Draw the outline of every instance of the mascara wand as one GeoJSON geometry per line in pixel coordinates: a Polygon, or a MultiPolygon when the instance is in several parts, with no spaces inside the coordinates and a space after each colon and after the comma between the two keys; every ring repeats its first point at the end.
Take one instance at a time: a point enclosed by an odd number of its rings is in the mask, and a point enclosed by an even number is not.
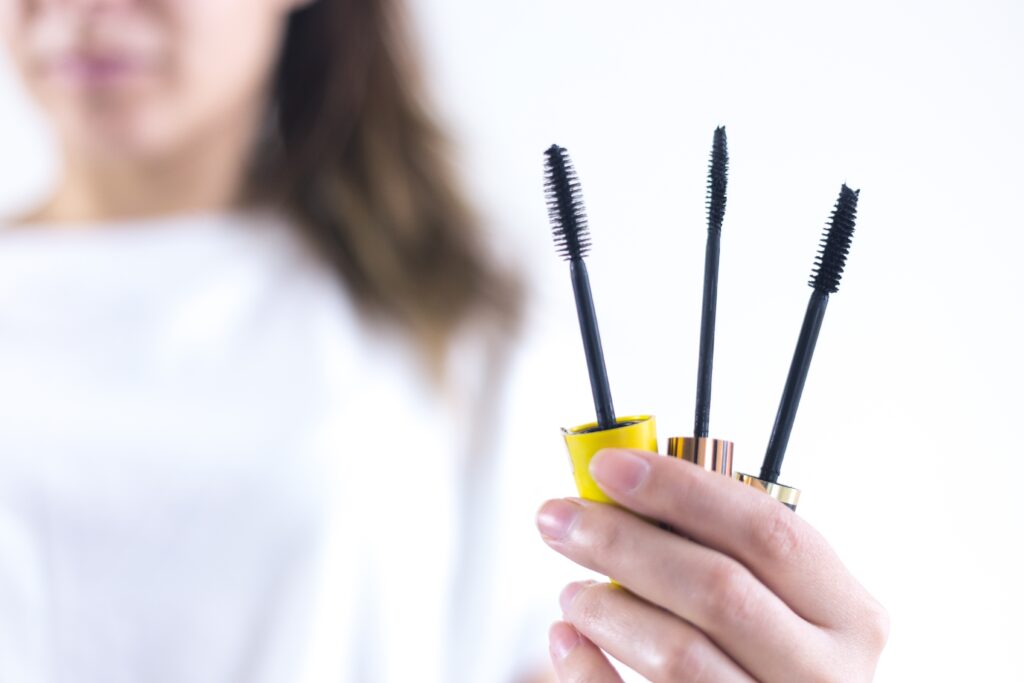
{"type": "Polygon", "coordinates": [[[589,252],[591,244],[580,184],[566,149],[553,144],[545,153],[545,193],[557,251],[569,264],[577,311],[596,412],[598,429],[603,430],[611,429],[617,425],[587,268],[584,260],[589,252]]]}
{"type": "Polygon", "coordinates": [[[728,166],[727,138],[725,128],[721,126],[715,129],[708,174],[707,191],[707,239],[706,244],[697,383],[693,438],[675,437],[669,439],[668,454],[681,458],[710,470],[731,475],[733,444],[726,440],[708,439],[709,431],[711,395],[721,235],[721,231],[725,213],[728,166]]]}
{"type": "Polygon", "coordinates": [[[715,131],[709,172],[707,193],[708,231],[706,246],[702,310],[695,414],[694,437],[707,438],[709,430],[712,376],[714,350],[721,232],[725,212],[728,164],[727,138],[724,127],[718,127],[715,131]]]}
{"type": "Polygon", "coordinates": [[[566,149],[553,144],[545,153],[545,194],[557,252],[569,263],[577,311],[597,418],[596,422],[562,430],[577,490],[583,499],[614,504],[613,500],[603,491],[590,474],[590,461],[601,450],[611,448],[643,450],[654,453],[658,451],[655,417],[651,415],[639,415],[617,418],[614,410],[585,259],[591,246],[580,184],[566,149]]]}
{"type": "Polygon", "coordinates": [[[741,481],[764,489],[794,509],[799,496],[799,491],[777,483],[819,333],[830,296],[838,291],[854,231],[859,191],[855,191],[843,184],[829,223],[824,232],[809,284],[813,290],[808,305],[761,470],[758,483],[748,475],[741,475],[741,481]]]}

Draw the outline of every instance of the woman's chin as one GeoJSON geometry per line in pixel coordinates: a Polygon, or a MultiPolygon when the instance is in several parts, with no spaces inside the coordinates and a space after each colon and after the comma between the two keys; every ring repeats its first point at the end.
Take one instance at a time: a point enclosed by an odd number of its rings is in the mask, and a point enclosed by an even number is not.
{"type": "Polygon", "coordinates": [[[161,122],[136,111],[108,110],[101,111],[87,111],[58,117],[56,123],[62,146],[81,160],[98,163],[141,163],[158,160],[174,154],[184,136],[175,134],[174,121],[161,122]]]}

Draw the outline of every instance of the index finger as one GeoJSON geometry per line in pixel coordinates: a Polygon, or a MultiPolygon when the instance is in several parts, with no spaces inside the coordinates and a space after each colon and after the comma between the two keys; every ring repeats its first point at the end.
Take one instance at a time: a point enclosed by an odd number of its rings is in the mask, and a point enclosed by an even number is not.
{"type": "Polygon", "coordinates": [[[770,589],[806,620],[824,627],[838,627],[857,615],[850,614],[853,605],[864,604],[865,590],[850,574],[826,541],[815,529],[788,508],[763,493],[733,480],[678,459],[641,451],[610,449],[599,452],[590,463],[591,474],[602,489],[619,504],[643,516],[664,522],[684,536],[732,557],[742,563],[770,589]]]}

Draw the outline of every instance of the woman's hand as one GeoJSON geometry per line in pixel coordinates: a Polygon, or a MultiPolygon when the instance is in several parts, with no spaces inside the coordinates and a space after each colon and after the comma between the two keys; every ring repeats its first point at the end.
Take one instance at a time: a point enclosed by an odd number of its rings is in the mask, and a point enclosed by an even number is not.
{"type": "Polygon", "coordinates": [[[570,584],[560,596],[565,620],[551,627],[551,653],[560,681],[620,682],[602,650],[652,681],[789,683],[870,681],[889,632],[886,612],[848,572],[824,539],[800,517],[764,493],[681,460],[640,451],[605,450],[592,459],[591,474],[604,491],[623,507],[572,499],[547,501],[538,514],[538,525],[545,542],[571,560],[613,578],[626,589],[594,581],[570,584]]]}

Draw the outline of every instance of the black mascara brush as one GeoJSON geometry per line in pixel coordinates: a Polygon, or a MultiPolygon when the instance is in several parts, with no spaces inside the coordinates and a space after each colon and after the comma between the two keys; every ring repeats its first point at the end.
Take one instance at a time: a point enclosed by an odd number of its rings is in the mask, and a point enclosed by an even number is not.
{"type": "Polygon", "coordinates": [[[597,418],[596,422],[562,430],[572,467],[573,475],[578,493],[584,499],[606,503],[614,503],[590,475],[590,462],[599,451],[609,448],[645,450],[656,454],[658,446],[654,415],[636,415],[617,418],[614,410],[585,259],[591,246],[579,180],[565,149],[553,144],[545,153],[545,192],[557,250],[569,263],[578,316],[590,379],[597,418]]]}
{"type": "Polygon", "coordinates": [[[767,485],[777,484],[782,464],[830,295],[838,291],[854,231],[859,191],[852,190],[844,184],[823,236],[809,284],[813,289],[809,302],[760,474],[760,480],[767,485]]]}
{"type": "Polygon", "coordinates": [[[707,184],[707,228],[696,397],[693,437],[671,437],[668,442],[668,453],[709,470],[731,475],[733,444],[728,440],[708,439],[709,431],[711,396],[721,236],[721,231],[725,214],[728,165],[727,137],[724,127],[717,127],[714,134],[707,184]]]}
{"type": "Polygon", "coordinates": [[[569,263],[578,316],[588,369],[599,430],[608,430],[617,425],[587,268],[584,260],[588,253],[591,245],[581,189],[576,173],[566,150],[558,145],[552,145],[545,153],[545,193],[557,251],[569,263]]]}
{"type": "Polygon", "coordinates": [[[707,195],[707,212],[708,232],[706,244],[703,293],[695,411],[694,438],[706,438],[709,434],[710,412],[717,301],[721,232],[725,213],[728,165],[727,139],[724,127],[719,127],[715,130],[708,178],[707,195]]]}

